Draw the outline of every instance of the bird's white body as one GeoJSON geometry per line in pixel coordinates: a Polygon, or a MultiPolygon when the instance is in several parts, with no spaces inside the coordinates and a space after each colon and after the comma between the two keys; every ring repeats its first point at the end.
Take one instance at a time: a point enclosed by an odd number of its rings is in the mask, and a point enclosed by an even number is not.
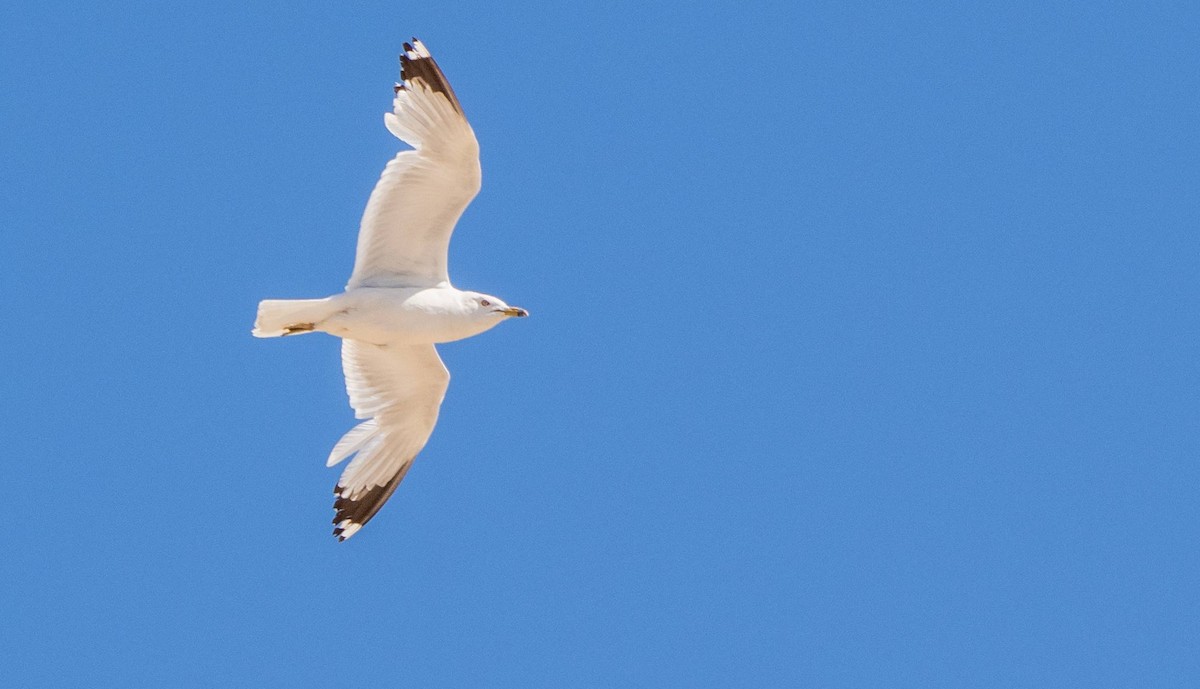
{"type": "Polygon", "coordinates": [[[312,324],[311,330],[378,345],[447,343],[477,335],[499,324],[503,314],[479,313],[478,294],[449,287],[422,288],[382,287],[350,289],[342,293],[322,299],[304,300],[269,300],[262,302],[255,332],[258,336],[283,335],[287,326],[301,323],[312,324]]]}
{"type": "Polygon", "coordinates": [[[478,335],[508,318],[528,315],[495,297],[452,287],[447,267],[448,246],[454,226],[481,186],[478,142],[451,87],[425,47],[415,38],[401,56],[402,84],[396,84],[392,111],[383,117],[388,130],[414,148],[399,152],[387,165],[369,199],[361,222],[354,268],[344,293],[320,299],[265,300],[260,303],[253,333],[256,337],[275,337],[320,331],[342,338],[342,361],[350,403],[361,423],[346,433],[329,454],[329,466],[353,457],[335,487],[334,534],[344,541],[375,515],[402,480],[434,428],[450,376],[433,345],[478,335]]]}

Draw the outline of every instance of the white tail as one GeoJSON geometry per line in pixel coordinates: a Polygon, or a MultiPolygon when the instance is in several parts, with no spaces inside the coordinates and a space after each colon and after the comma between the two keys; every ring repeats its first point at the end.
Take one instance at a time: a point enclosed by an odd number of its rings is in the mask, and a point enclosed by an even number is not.
{"type": "Polygon", "coordinates": [[[330,316],[329,298],[318,299],[288,300],[264,300],[259,303],[256,321],[252,334],[259,338],[275,337],[314,331],[315,326],[330,316]]]}

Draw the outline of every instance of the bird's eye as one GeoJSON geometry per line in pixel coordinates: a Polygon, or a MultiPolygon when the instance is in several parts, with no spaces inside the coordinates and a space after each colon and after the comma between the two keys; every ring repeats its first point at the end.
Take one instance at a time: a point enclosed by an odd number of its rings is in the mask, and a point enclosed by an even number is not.
{"type": "Polygon", "coordinates": [[[491,302],[485,299],[480,301],[480,305],[484,307],[487,307],[491,305],[491,302]]]}

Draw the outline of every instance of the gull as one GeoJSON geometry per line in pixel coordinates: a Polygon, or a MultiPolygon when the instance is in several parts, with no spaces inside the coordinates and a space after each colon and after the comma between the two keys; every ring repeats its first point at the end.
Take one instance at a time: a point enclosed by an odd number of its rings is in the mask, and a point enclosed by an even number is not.
{"type": "Polygon", "coordinates": [[[252,334],[263,338],[322,332],[342,338],[342,362],[350,404],[360,422],[336,443],[326,462],[331,467],[353,456],[334,488],[334,534],[341,542],[352,536],[376,514],[393,493],[432,434],[450,377],[434,345],[477,335],[512,317],[526,317],[528,312],[489,294],[458,289],[451,284],[447,267],[448,244],[455,225],[482,185],[478,142],[449,83],[423,43],[414,37],[400,57],[402,82],[394,86],[393,110],[383,116],[388,131],[413,148],[399,152],[387,165],[370,196],[360,226],[354,268],[344,292],[321,299],[261,300],[252,334]]]}

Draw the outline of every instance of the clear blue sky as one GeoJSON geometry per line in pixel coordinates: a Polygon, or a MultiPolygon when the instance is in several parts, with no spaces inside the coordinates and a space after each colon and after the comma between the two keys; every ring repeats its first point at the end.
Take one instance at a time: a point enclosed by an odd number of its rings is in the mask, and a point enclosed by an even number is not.
{"type": "Polygon", "coordinates": [[[10,3],[0,10],[0,173],[4,482],[7,487],[0,674],[6,687],[408,686],[413,687],[1176,687],[1200,685],[1200,422],[1198,344],[1200,10],[1192,3],[865,3],[574,3],[10,3]],[[329,448],[352,423],[332,337],[261,341],[248,335],[259,298],[325,296],[347,280],[362,205],[397,143],[383,127],[402,40],[424,38],[451,79],[483,145],[484,190],[460,223],[450,258],[455,282],[529,308],[533,316],[441,350],[454,377],[434,436],[396,496],[360,535],[341,545],[329,535],[335,471],[322,466],[329,448]]]}

